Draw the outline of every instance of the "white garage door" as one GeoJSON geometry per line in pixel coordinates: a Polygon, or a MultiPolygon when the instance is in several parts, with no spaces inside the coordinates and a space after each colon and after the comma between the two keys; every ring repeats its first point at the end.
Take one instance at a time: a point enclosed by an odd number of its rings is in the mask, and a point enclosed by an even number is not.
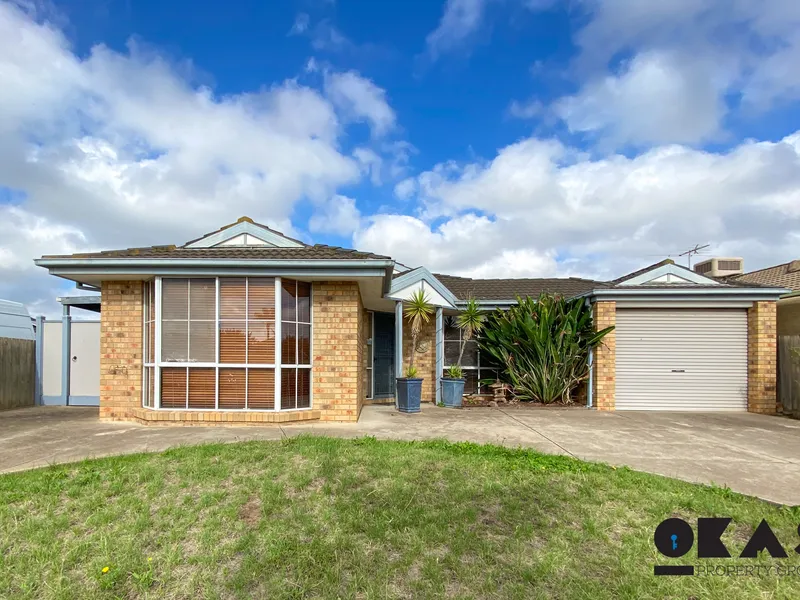
{"type": "Polygon", "coordinates": [[[616,325],[616,410],[747,410],[747,318],[745,309],[618,309],[616,325]]]}

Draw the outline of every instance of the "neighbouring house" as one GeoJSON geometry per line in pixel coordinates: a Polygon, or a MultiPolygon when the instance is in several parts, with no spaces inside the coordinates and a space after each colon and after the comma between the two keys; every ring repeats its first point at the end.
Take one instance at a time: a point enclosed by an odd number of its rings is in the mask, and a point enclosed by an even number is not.
{"type": "MultiPolygon", "coordinates": [[[[447,324],[471,296],[487,309],[510,307],[518,297],[546,292],[582,298],[593,306],[596,327],[617,326],[594,355],[587,404],[600,410],[745,410],[775,413],[775,305],[786,289],[719,281],[665,261],[607,283],[582,279],[473,279],[432,273],[424,267],[408,269],[386,256],[322,245],[308,245],[245,218],[181,246],[158,246],[62,256],[45,256],[35,262],[55,275],[101,291],[100,418],[156,423],[260,423],[313,420],[355,421],[365,403],[394,401],[396,379],[412,351],[424,381],[423,400],[437,400],[441,375],[457,354],[458,330],[447,324]],[[413,347],[402,317],[402,302],[421,288],[437,310],[413,347]]],[[[475,343],[464,353],[469,392],[478,392],[481,379],[492,376],[475,343]]]]}
{"type": "Polygon", "coordinates": [[[30,315],[23,304],[16,302],[0,299],[0,410],[30,406],[35,402],[36,385],[34,329],[30,315]]]}
{"type": "Polygon", "coordinates": [[[779,336],[787,335],[800,335],[800,258],[783,264],[754,271],[731,276],[730,280],[743,284],[751,284],[784,288],[788,291],[777,301],[777,332],[779,336]]]}

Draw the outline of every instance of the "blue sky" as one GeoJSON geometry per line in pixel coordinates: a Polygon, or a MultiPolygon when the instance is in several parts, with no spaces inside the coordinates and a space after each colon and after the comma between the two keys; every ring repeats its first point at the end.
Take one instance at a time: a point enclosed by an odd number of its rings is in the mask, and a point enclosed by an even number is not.
{"type": "Polygon", "coordinates": [[[382,252],[408,264],[469,276],[565,276],[614,277],[702,242],[716,255],[743,256],[748,269],[784,262],[800,256],[800,8],[793,1],[679,0],[659,5],[632,0],[502,0],[392,1],[304,0],[277,2],[37,2],[0,0],[0,72],[8,73],[0,101],[0,296],[26,302],[34,311],[51,310],[53,297],[68,288],[32,265],[32,258],[45,254],[185,241],[246,214],[302,239],[382,252]]]}

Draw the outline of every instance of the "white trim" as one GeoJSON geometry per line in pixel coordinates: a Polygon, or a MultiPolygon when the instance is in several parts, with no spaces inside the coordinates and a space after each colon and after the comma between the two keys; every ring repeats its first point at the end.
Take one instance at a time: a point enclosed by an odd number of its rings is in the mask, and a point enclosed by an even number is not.
{"type": "Polygon", "coordinates": [[[218,246],[229,240],[236,238],[242,234],[247,234],[263,242],[265,246],[292,248],[304,247],[304,244],[286,237],[279,233],[253,223],[248,221],[240,221],[222,230],[211,233],[184,246],[187,248],[206,248],[218,246]]]}
{"type": "MultiPolygon", "coordinates": [[[[142,281],[142,294],[143,298],[142,307],[142,329],[143,333],[142,356],[142,395],[140,401],[142,408],[148,408],[145,403],[145,398],[149,392],[149,388],[147,378],[147,362],[145,358],[149,348],[149,340],[147,323],[148,299],[145,292],[148,286],[146,281],[142,281]]],[[[37,397],[37,403],[39,402],[37,397]]]]}
{"type": "Polygon", "coordinates": [[[214,412],[223,412],[238,413],[242,412],[263,413],[276,413],[280,412],[284,413],[298,411],[305,411],[312,410],[312,406],[305,408],[300,408],[290,409],[283,411],[279,411],[272,409],[258,409],[240,408],[242,409],[227,408],[216,410],[212,408],[168,408],[150,409],[148,410],[181,411],[191,411],[214,412]]]}
{"type": "Polygon", "coordinates": [[[632,278],[617,284],[620,286],[636,286],[646,284],[649,282],[663,282],[666,277],[666,284],[675,283],[683,284],[687,283],[702,285],[721,285],[720,282],[674,264],[670,263],[651,269],[632,278]],[[670,281],[673,276],[679,280],[676,282],[670,281]]]}
{"type": "MultiPolygon", "coordinates": [[[[249,278],[245,278],[245,316],[244,314],[245,330],[244,342],[245,348],[245,364],[248,364],[249,342],[249,278]]],[[[245,369],[245,408],[249,409],[248,399],[249,373],[246,367],[245,369]]]]}
{"type": "Polygon", "coordinates": [[[367,310],[371,324],[370,329],[371,334],[367,344],[369,356],[368,356],[366,369],[369,373],[369,395],[366,399],[374,399],[374,349],[375,327],[375,311],[367,310]]]}
{"type": "Polygon", "coordinates": [[[308,367],[310,371],[309,378],[309,409],[314,407],[313,396],[313,373],[314,351],[314,317],[313,315],[314,287],[312,282],[308,282],[309,286],[309,325],[310,329],[309,348],[309,363],[308,367]]]}
{"type": "Polygon", "coordinates": [[[616,309],[625,308],[724,308],[748,308],[753,305],[753,301],[717,300],[719,301],[677,301],[673,302],[643,301],[638,302],[634,301],[620,300],[616,302],[616,309]]]}
{"type": "Polygon", "coordinates": [[[157,401],[153,403],[154,408],[161,409],[161,369],[160,365],[161,359],[161,326],[162,278],[158,275],[155,279],[155,293],[154,297],[155,307],[155,316],[156,320],[155,324],[154,363],[155,372],[154,376],[155,398],[157,401]]]}
{"type": "Polygon", "coordinates": [[[219,338],[220,324],[220,281],[218,276],[215,280],[215,364],[215,410],[219,410],[219,352],[220,342],[219,338]]]}
{"type": "Polygon", "coordinates": [[[274,408],[277,412],[281,410],[281,399],[282,377],[281,367],[282,359],[281,352],[282,346],[281,342],[282,330],[282,277],[275,277],[275,358],[274,363],[281,366],[275,368],[274,399],[274,408]]]}

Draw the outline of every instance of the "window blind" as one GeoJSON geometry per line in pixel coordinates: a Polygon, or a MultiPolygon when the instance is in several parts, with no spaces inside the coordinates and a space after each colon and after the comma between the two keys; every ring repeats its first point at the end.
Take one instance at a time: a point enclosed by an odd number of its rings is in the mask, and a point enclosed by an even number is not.
{"type": "Polygon", "coordinates": [[[164,408],[186,408],[187,378],[186,367],[174,368],[169,368],[162,368],[161,373],[161,406],[164,408]]]}
{"type": "MultiPolygon", "coordinates": [[[[145,326],[145,356],[151,355],[155,349],[155,301],[161,302],[161,362],[184,363],[161,367],[160,390],[162,408],[221,409],[228,410],[245,408],[268,410],[275,408],[275,386],[281,361],[288,366],[281,371],[283,409],[310,407],[310,368],[298,369],[293,365],[311,365],[311,284],[283,279],[276,294],[275,278],[221,278],[161,279],[161,297],[156,298],[154,282],[146,292],[153,301],[151,307],[146,300],[145,321],[152,316],[152,327],[145,326]],[[280,356],[276,356],[276,301],[280,301],[283,317],[280,356]]],[[[155,368],[144,373],[143,403],[154,407],[155,368]]]]}
{"type": "Polygon", "coordinates": [[[261,369],[249,368],[247,375],[247,406],[251,409],[274,409],[275,397],[275,373],[274,369],[261,369]]]}

